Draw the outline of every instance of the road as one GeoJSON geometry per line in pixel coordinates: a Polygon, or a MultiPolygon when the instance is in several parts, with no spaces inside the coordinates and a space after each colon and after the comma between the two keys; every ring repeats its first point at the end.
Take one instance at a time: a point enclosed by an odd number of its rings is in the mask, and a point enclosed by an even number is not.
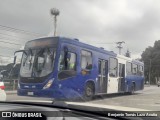
{"type": "MultiPolygon", "coordinates": [[[[160,110],[160,87],[154,86],[145,86],[144,90],[142,91],[135,91],[137,92],[133,95],[115,94],[100,96],[98,96],[91,101],[87,101],[90,103],[109,105],[120,106],[136,108],[138,108],[150,110],[160,110]]],[[[33,100],[50,101],[53,99],[45,98],[27,97],[18,96],[15,94],[7,94],[7,99],[8,101],[19,100],[25,100],[23,101],[29,100],[33,100]]],[[[80,102],[82,102],[81,100],[80,102]]]]}

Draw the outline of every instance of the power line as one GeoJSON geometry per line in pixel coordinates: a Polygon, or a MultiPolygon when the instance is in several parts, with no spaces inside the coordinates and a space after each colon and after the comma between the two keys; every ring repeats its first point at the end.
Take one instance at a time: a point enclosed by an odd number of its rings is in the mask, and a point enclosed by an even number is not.
{"type": "Polygon", "coordinates": [[[43,35],[36,35],[23,32],[14,31],[14,30],[0,29],[3,30],[10,32],[19,33],[28,35],[33,36],[37,36],[35,37],[41,36],[43,35]]]}
{"type": "MultiPolygon", "coordinates": [[[[18,39],[14,39],[5,37],[0,37],[0,39],[7,40],[18,41],[18,39]]],[[[20,39],[19,38],[19,40],[20,40],[20,39]]]]}
{"type": "Polygon", "coordinates": [[[2,25],[0,25],[1,28],[4,28],[2,30],[10,31],[14,32],[12,31],[17,32],[18,32],[30,35],[35,36],[42,36],[42,34],[28,31],[20,29],[15,28],[2,25]]]}
{"type": "Polygon", "coordinates": [[[2,35],[13,37],[20,39],[29,40],[34,38],[32,37],[28,37],[30,38],[24,37],[26,38],[22,37],[19,37],[17,36],[4,33],[0,33],[2,35]]]}
{"type": "MultiPolygon", "coordinates": [[[[28,40],[21,41],[19,40],[21,39],[17,40],[19,39],[15,39],[4,37],[0,37],[0,39],[5,40],[13,41],[17,42],[17,41],[25,43],[23,42],[25,41],[26,42],[28,40]]],[[[21,40],[23,40],[22,38],[21,40]]]]}
{"type": "Polygon", "coordinates": [[[15,57],[8,56],[0,55],[2,57],[13,58],[15,57]]]}
{"type": "MultiPolygon", "coordinates": [[[[16,45],[23,45],[21,44],[15,43],[3,41],[0,41],[0,42],[9,44],[16,45]]],[[[1,38],[0,37],[0,39],[1,39],[1,38]]]]}
{"type": "Polygon", "coordinates": [[[17,48],[13,48],[0,46],[0,48],[6,49],[9,50],[13,50],[11,51],[15,50],[19,50],[17,48]]]}
{"type": "Polygon", "coordinates": [[[5,28],[5,30],[16,31],[22,32],[27,34],[36,35],[37,36],[38,35],[42,35],[42,34],[28,31],[20,29],[15,28],[2,25],[0,25],[1,28],[5,28]]]}
{"type": "Polygon", "coordinates": [[[97,44],[116,44],[114,43],[94,43],[97,44]]]}
{"type": "Polygon", "coordinates": [[[14,37],[20,39],[24,39],[25,40],[27,38],[19,37],[13,35],[2,33],[0,33],[2,35],[14,37]]]}

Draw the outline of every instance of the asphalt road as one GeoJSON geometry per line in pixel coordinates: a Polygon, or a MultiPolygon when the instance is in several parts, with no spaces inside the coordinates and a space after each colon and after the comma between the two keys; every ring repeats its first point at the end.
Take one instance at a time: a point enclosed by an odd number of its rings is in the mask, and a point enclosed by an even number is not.
{"type": "MultiPolygon", "coordinates": [[[[133,95],[115,94],[99,96],[96,96],[92,101],[88,101],[86,102],[92,103],[106,105],[122,106],[125,107],[139,108],[149,110],[160,110],[160,87],[154,86],[145,86],[144,90],[142,91],[138,91],[133,95]]],[[[53,100],[49,98],[45,98],[27,97],[18,96],[15,94],[7,94],[7,100],[9,101],[20,100],[24,101],[28,100],[32,101],[32,100],[36,101],[38,100],[45,101],[49,101],[53,100]]],[[[75,101],[78,102],[83,102],[81,101],[75,101]]]]}

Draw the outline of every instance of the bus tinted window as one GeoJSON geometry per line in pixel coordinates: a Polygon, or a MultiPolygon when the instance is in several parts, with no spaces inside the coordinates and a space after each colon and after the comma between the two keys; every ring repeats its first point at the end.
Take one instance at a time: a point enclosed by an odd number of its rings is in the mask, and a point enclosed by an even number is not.
{"type": "Polygon", "coordinates": [[[118,63],[117,59],[113,58],[110,58],[109,63],[109,76],[112,77],[117,77],[118,63]]]}
{"type": "Polygon", "coordinates": [[[60,59],[59,71],[66,70],[76,70],[76,66],[75,68],[76,64],[76,54],[74,53],[68,52],[68,54],[66,59],[65,61],[64,55],[65,57],[64,52],[61,52],[60,59]]]}
{"type": "Polygon", "coordinates": [[[132,63],[128,62],[127,61],[126,68],[127,75],[131,75],[132,73],[132,63]]]}
{"type": "Polygon", "coordinates": [[[64,51],[62,51],[60,56],[59,63],[59,67],[58,68],[59,72],[58,77],[59,79],[63,79],[77,75],[76,74],[76,54],[71,52],[64,53],[64,51]]]}
{"type": "Polygon", "coordinates": [[[84,69],[92,69],[92,53],[84,50],[82,50],[81,53],[81,68],[84,69]]]}
{"type": "Polygon", "coordinates": [[[98,67],[99,67],[98,71],[100,72],[98,72],[100,75],[101,71],[102,61],[100,59],[98,62],[98,67]]]}
{"type": "Polygon", "coordinates": [[[40,49],[34,49],[36,50],[31,49],[27,51],[27,49],[25,54],[23,54],[21,68],[20,75],[23,77],[31,77],[33,71],[35,78],[36,77],[41,77],[45,76],[49,74],[53,71],[53,65],[55,57],[55,49],[53,48],[42,48],[40,49]]]}
{"type": "Polygon", "coordinates": [[[53,66],[53,62],[55,57],[55,53],[53,52],[53,48],[45,48],[47,49],[42,49],[38,50],[36,54],[38,56],[36,57],[35,58],[35,62],[36,66],[35,64],[34,69],[36,70],[35,74],[37,75],[35,76],[41,76],[39,77],[47,75],[52,72],[53,66]]]}
{"type": "Polygon", "coordinates": [[[141,77],[143,74],[143,66],[139,65],[139,69],[138,72],[141,77]]]}
{"type": "Polygon", "coordinates": [[[134,64],[132,64],[132,72],[135,76],[138,72],[138,65],[134,64]]]}
{"type": "Polygon", "coordinates": [[[70,53],[70,59],[68,60],[69,64],[68,62],[69,66],[68,70],[76,70],[76,54],[74,53],[70,53]]]}

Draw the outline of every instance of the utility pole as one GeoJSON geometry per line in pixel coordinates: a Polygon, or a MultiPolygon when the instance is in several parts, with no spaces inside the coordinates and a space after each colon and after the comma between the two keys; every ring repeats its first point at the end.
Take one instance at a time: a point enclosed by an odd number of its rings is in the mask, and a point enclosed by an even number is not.
{"type": "Polygon", "coordinates": [[[123,48],[122,45],[122,44],[126,42],[122,41],[120,42],[116,42],[117,46],[117,47],[119,50],[119,54],[121,54],[121,49],[123,48]]]}
{"type": "Polygon", "coordinates": [[[131,57],[130,53],[131,53],[128,49],[125,55],[125,56],[130,58],[131,57]]]}
{"type": "Polygon", "coordinates": [[[54,8],[53,7],[50,11],[51,15],[55,16],[54,17],[54,35],[55,37],[57,33],[55,32],[57,32],[56,28],[57,30],[57,17],[60,13],[58,9],[54,8]]]}

